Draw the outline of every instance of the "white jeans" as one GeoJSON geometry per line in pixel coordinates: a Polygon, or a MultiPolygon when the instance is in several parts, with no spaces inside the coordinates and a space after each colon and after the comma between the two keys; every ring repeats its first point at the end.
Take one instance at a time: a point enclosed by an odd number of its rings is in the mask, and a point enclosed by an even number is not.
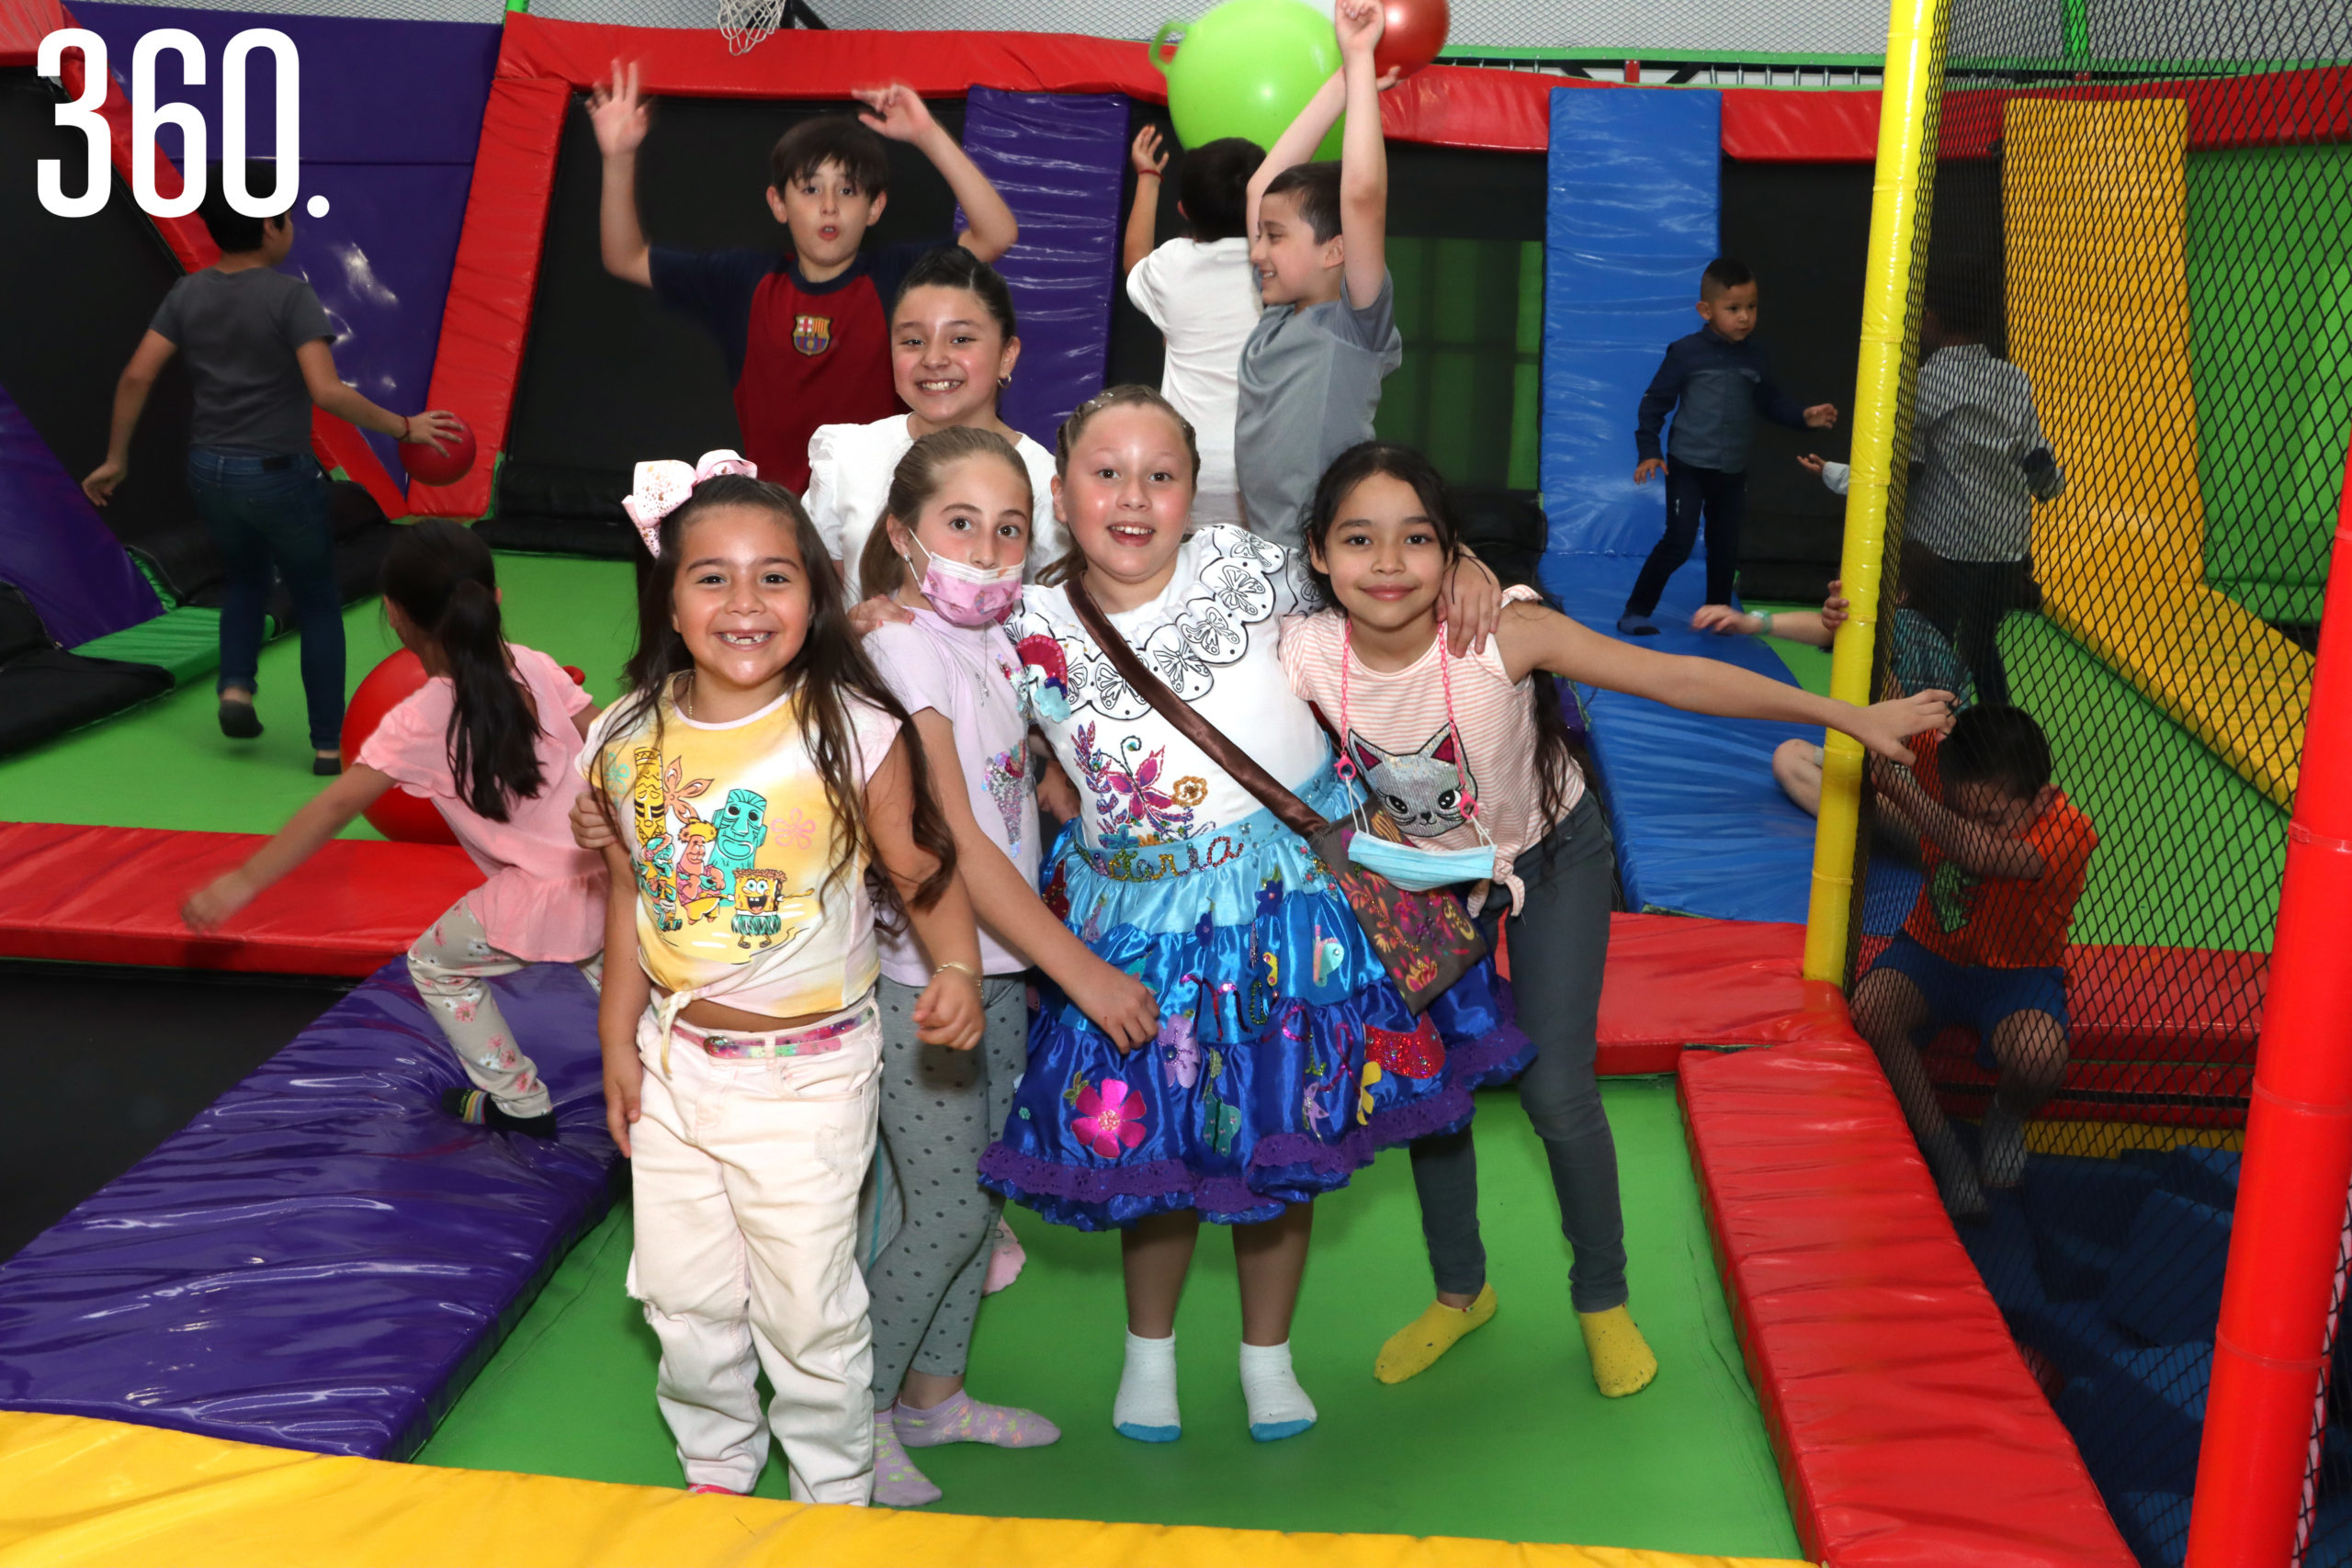
{"type": "Polygon", "coordinates": [[[628,1284],[662,1346],[656,1400],[673,1434],[687,1481],[749,1493],[764,1465],[772,1430],[781,1442],[795,1501],[865,1505],[873,1484],[871,1359],[867,1291],[854,1258],[858,1194],[876,1144],[881,1032],[869,998],[861,1025],[838,1037],[839,1049],[797,1057],[720,1059],[708,1055],[688,1028],[676,1032],[664,1076],[659,1032],[650,1010],[639,1023],[643,1115],[632,1131],[635,1241],[628,1284]],[[754,1380],[763,1367],[775,1392],[763,1420],[754,1380]]]}

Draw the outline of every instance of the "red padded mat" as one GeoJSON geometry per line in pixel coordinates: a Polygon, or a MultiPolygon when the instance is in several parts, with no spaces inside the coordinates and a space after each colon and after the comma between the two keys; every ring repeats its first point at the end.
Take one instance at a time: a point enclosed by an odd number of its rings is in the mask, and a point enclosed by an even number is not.
{"type": "Polygon", "coordinates": [[[1870,1050],[1857,1042],[1813,1041],[1732,1054],[1689,1053],[1679,1069],[1687,1128],[1731,1307],[1779,1457],[1804,1552],[1837,1568],[2132,1568],[2132,1562],[2066,1433],[2020,1359],[2003,1319],[1954,1234],[1885,1080],[1870,1050]]]}
{"type": "Polygon", "coordinates": [[[449,846],[362,840],[333,840],[307,863],[262,895],[220,931],[202,936],[186,928],[177,912],[190,892],[241,863],[266,841],[265,836],[31,823],[0,823],[0,956],[246,972],[366,976],[405,950],[432,920],[483,878],[463,850],[449,846]]]}
{"type": "Polygon", "coordinates": [[[1836,987],[1802,979],[1803,926],[1646,914],[1614,914],[1600,1008],[1598,1070],[1605,1076],[1674,1072],[1684,1046],[1766,1044],[1802,1040],[1852,1040],[1843,998],[1836,987]]]}

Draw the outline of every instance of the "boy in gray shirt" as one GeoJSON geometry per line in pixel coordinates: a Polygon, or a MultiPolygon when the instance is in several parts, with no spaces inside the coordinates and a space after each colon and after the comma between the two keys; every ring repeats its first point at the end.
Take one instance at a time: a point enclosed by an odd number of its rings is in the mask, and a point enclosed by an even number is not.
{"type": "Polygon", "coordinates": [[[1394,321],[1393,284],[1384,261],[1387,177],[1378,94],[1385,85],[1372,63],[1385,16],[1373,0],[1341,0],[1335,25],[1344,63],[1277,141],[1249,185],[1250,259],[1259,276],[1263,310],[1239,360],[1234,461],[1247,524],[1253,533],[1295,550],[1304,543],[1303,513],[1325,469],[1342,451],[1372,438],[1383,380],[1402,363],[1402,342],[1394,321]],[[1344,108],[1348,118],[1339,163],[1305,163],[1344,108]]]}
{"type": "Polygon", "coordinates": [[[213,165],[199,213],[222,254],[213,266],[180,278],[166,295],[118,385],[107,458],[82,482],[89,500],[102,507],[127,475],[131,437],[157,377],[175,353],[184,355],[194,397],[186,479],[197,512],[226,559],[227,578],[220,620],[219,724],[225,735],[250,739],[263,731],[254,705],[264,615],[274,570],[287,583],[301,632],[301,667],[316,774],[337,774],[345,684],[343,622],[324,477],[310,452],[312,404],[366,429],[438,446],[460,428],[452,415],[435,411],[407,419],[383,410],[339,379],[331,351],[335,330],[312,288],[301,277],[276,270],[291,251],[294,229],[289,218],[254,219],[228,206],[219,166],[213,165]]]}

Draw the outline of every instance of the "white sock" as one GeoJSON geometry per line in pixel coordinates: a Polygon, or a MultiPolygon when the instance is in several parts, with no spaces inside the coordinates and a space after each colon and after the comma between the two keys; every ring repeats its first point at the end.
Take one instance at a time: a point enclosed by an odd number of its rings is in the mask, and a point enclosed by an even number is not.
{"type": "Polygon", "coordinates": [[[1143,1442],[1172,1442],[1182,1434],[1177,1388],[1176,1340],[1173,1333],[1162,1339],[1147,1338],[1126,1333],[1125,1363],[1114,1410],[1114,1428],[1125,1437],[1143,1442]]]}
{"type": "Polygon", "coordinates": [[[1252,1438],[1260,1441],[1274,1441],[1305,1431],[1317,1420],[1317,1410],[1295,1376],[1290,1343],[1286,1341],[1278,1346],[1258,1347],[1244,1343],[1239,1347],[1239,1369],[1252,1438]]]}

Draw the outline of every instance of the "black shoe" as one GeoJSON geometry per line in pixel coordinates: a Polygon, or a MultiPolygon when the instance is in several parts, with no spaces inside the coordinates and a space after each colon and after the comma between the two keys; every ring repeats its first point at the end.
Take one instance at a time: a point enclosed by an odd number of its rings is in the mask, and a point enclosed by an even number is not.
{"type": "Polygon", "coordinates": [[[502,1110],[489,1095],[478,1089],[454,1088],[445,1090],[441,1102],[443,1110],[462,1122],[552,1139],[558,1132],[557,1117],[551,1111],[531,1118],[516,1117],[502,1110]]]}
{"type": "Polygon", "coordinates": [[[339,757],[313,755],[311,769],[314,775],[324,777],[338,777],[343,772],[343,764],[339,757]]]}
{"type": "Polygon", "coordinates": [[[218,704],[218,723],[222,733],[231,739],[248,739],[259,737],[263,732],[263,727],[253,703],[233,701],[224,697],[218,704]]]}

